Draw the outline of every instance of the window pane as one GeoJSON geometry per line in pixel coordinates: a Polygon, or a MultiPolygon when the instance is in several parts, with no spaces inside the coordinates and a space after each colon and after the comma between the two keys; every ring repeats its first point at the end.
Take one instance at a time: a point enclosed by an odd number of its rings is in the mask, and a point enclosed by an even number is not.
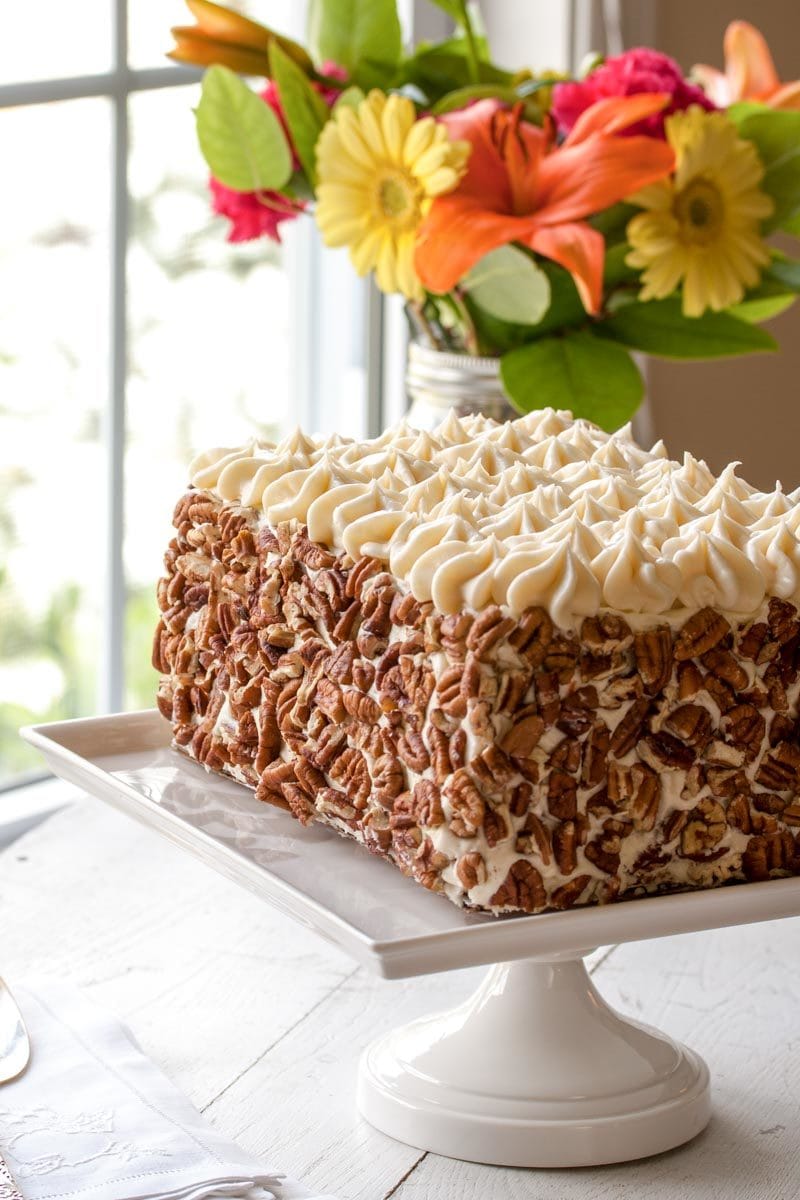
{"type": "Polygon", "coordinates": [[[45,0],[45,3],[24,0],[18,3],[3,6],[6,19],[0,41],[0,83],[7,84],[27,80],[39,80],[104,72],[110,68],[112,61],[112,18],[113,4],[107,0],[82,0],[78,5],[59,0],[45,0]]]}
{"type": "Polygon", "coordinates": [[[101,416],[107,396],[108,352],[110,113],[106,100],[96,99],[9,110],[0,115],[0,162],[25,162],[24,176],[4,191],[0,243],[0,782],[41,762],[16,736],[20,723],[88,714],[95,708],[100,614],[104,568],[104,456],[100,438],[101,416]],[[47,154],[32,152],[34,147],[47,147],[47,154]]]}
{"type": "MultiPolygon", "coordinates": [[[[140,68],[164,65],[164,57],[172,42],[169,31],[171,27],[192,25],[194,21],[183,0],[137,0],[129,6],[128,34],[130,66],[140,68]]],[[[226,0],[226,5],[287,35],[302,39],[304,27],[305,0],[237,0],[226,0]]]]}
{"type": "Polygon", "coordinates": [[[171,511],[186,482],[186,463],[196,450],[216,445],[234,445],[254,436],[273,437],[285,428],[290,418],[290,380],[289,295],[280,247],[265,240],[233,247],[225,241],[225,222],[211,215],[204,167],[196,145],[192,109],[198,100],[194,86],[136,95],[130,101],[132,141],[131,163],[132,225],[128,262],[129,330],[129,375],[127,396],[126,517],[125,557],[129,587],[126,638],[128,706],[152,706],[156,680],[148,662],[156,618],[154,591],[170,529],[171,511]]]}

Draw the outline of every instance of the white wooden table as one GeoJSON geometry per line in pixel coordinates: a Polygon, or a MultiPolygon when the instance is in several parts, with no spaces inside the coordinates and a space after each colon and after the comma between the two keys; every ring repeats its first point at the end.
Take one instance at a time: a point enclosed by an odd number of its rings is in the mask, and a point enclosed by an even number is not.
{"type": "Polygon", "coordinates": [[[481,972],[470,971],[390,983],[377,979],[313,935],[144,828],[94,801],[82,801],[54,816],[0,853],[0,971],[11,981],[46,972],[71,980],[127,1020],[143,1046],[215,1125],[270,1165],[347,1200],[661,1200],[684,1194],[709,1200],[794,1200],[800,1192],[800,919],[617,947],[595,956],[596,979],[608,1001],[686,1041],[705,1057],[712,1071],[716,1112],[707,1131],[687,1147],[640,1163],[578,1171],[507,1170],[448,1160],[398,1144],[369,1128],[354,1111],[357,1056],[368,1041],[389,1027],[459,999],[473,989],[481,972]]]}

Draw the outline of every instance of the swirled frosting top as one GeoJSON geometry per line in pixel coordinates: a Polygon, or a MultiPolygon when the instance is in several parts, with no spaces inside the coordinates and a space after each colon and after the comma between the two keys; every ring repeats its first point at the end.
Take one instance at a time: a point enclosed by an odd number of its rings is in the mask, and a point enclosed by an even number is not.
{"type": "Polygon", "coordinates": [[[310,538],[353,557],[376,556],[423,601],[431,600],[444,614],[497,602],[516,614],[533,604],[547,607],[556,623],[567,628],[603,608],[630,614],[662,614],[708,605],[743,616],[757,610],[767,595],[800,600],[800,494],[758,491],[737,475],[734,463],[717,476],[688,453],[681,462],[670,460],[661,442],[648,451],[635,444],[628,426],[612,435],[566,412],[544,409],[503,424],[477,416],[458,418],[453,412],[434,432],[420,432],[403,422],[374,439],[360,442],[340,437],[309,438],[298,430],[277,444],[255,441],[237,449],[215,448],[200,455],[189,465],[192,486],[261,511],[270,524],[293,520],[307,524],[310,538]]]}

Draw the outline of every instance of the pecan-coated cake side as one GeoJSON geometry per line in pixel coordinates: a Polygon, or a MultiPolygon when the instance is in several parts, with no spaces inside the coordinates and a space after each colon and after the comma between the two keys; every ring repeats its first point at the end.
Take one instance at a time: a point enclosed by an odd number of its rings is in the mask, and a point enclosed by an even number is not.
{"type": "Polygon", "coordinates": [[[353,558],[310,539],[306,525],[293,519],[270,525],[256,508],[195,487],[179,501],[159,595],[161,614],[152,659],[161,676],[158,707],[173,726],[175,743],[199,762],[254,788],[258,798],[284,807],[302,822],[323,821],[395,863],[403,872],[461,905],[496,912],[533,912],[685,887],[706,887],[729,880],[756,880],[800,872],[800,729],[797,712],[800,619],[792,602],[768,596],[753,616],[740,621],[714,607],[627,617],[600,607],[571,628],[559,628],[543,606],[530,606],[515,615],[494,603],[444,614],[372,555],[353,558]]]}

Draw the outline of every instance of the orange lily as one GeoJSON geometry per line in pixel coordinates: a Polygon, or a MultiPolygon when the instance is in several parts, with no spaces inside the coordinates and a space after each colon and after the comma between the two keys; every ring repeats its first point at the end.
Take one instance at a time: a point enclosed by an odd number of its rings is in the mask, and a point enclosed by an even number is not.
{"type": "Polygon", "coordinates": [[[187,6],[196,20],[197,25],[174,27],[171,31],[176,44],[167,56],[178,62],[202,66],[222,64],[241,74],[270,76],[269,47],[273,39],[307,74],[313,72],[313,64],[305,50],[297,43],[276,33],[268,28],[210,0],[186,0],[187,6]]]}
{"type": "Polygon", "coordinates": [[[643,136],[615,137],[618,132],[666,107],[670,96],[661,93],[605,98],[583,112],[563,144],[555,148],[553,131],[522,122],[519,104],[510,112],[495,100],[486,100],[442,118],[452,138],[473,143],[467,172],[456,190],[435,200],[419,229],[415,265],[423,286],[439,294],[450,290],[482,256],[502,245],[514,241],[560,264],[571,273],[586,310],[596,314],[601,304],[605,243],[602,235],[585,223],[585,219],[668,174],[674,166],[674,153],[664,140],[643,136]]]}
{"type": "Polygon", "coordinates": [[[739,101],[747,100],[761,102],[778,109],[800,109],[800,80],[781,84],[766,39],[752,24],[742,20],[735,20],[728,25],[724,39],[725,72],[703,64],[694,67],[692,73],[714,103],[722,108],[739,101]]]}

